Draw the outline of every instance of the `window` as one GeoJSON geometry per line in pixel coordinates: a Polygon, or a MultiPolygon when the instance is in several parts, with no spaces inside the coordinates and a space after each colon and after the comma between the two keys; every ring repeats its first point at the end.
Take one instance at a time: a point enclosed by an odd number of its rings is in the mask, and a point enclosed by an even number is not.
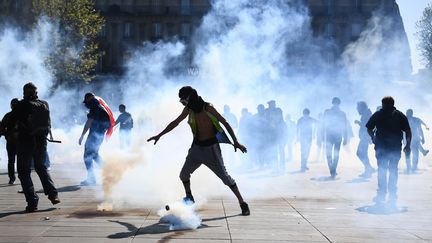
{"type": "Polygon", "coordinates": [[[190,24],[188,23],[182,23],[181,26],[181,36],[184,38],[189,38],[190,34],[191,34],[190,31],[191,33],[190,28],[190,24]]]}
{"type": "Polygon", "coordinates": [[[124,38],[131,38],[132,36],[132,24],[129,22],[128,22],[124,24],[124,30],[123,34],[124,38]]]}
{"type": "Polygon", "coordinates": [[[181,14],[190,14],[190,0],[181,0],[180,4],[180,8],[181,14]]]}
{"type": "Polygon", "coordinates": [[[354,37],[359,37],[362,31],[362,25],[358,23],[353,23],[351,26],[351,36],[354,37]]]}
{"type": "Polygon", "coordinates": [[[159,38],[162,37],[162,27],[161,23],[153,23],[153,37],[159,38]]]}
{"type": "Polygon", "coordinates": [[[325,26],[324,33],[326,37],[330,37],[333,36],[334,32],[334,25],[331,23],[326,23],[325,26]]]}

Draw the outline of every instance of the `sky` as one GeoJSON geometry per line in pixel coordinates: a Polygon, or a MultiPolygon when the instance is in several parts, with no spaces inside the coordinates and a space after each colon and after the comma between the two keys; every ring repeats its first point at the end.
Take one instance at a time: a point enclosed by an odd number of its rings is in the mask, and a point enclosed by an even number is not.
{"type": "Polygon", "coordinates": [[[417,49],[418,39],[415,35],[416,31],[416,23],[420,18],[424,9],[428,4],[432,4],[432,0],[397,0],[403,20],[406,32],[407,32],[411,50],[412,61],[413,67],[413,72],[416,73],[420,69],[424,68],[424,66],[421,62],[421,59],[419,55],[419,51],[417,49]]]}

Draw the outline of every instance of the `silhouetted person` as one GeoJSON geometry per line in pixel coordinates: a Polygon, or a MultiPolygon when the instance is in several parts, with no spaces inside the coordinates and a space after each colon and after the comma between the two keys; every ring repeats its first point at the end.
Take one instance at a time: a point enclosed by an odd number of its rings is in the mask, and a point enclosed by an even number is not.
{"type": "Polygon", "coordinates": [[[279,140],[278,142],[280,130],[281,117],[283,118],[282,110],[276,106],[276,102],[273,100],[268,101],[268,108],[265,109],[265,114],[267,126],[267,142],[265,146],[265,163],[269,165],[272,169],[275,174],[279,173],[278,169],[280,163],[279,156],[279,140]]]}
{"type": "Polygon", "coordinates": [[[362,101],[357,103],[357,110],[360,116],[360,120],[356,120],[355,123],[359,125],[359,142],[356,154],[364,166],[364,172],[359,176],[361,177],[370,178],[373,172],[376,172],[371,165],[369,160],[368,153],[369,144],[372,142],[367,132],[366,124],[369,120],[372,115],[372,113],[365,102],[362,101]]]}
{"type": "MultiPolygon", "coordinates": [[[[231,111],[229,106],[228,105],[224,105],[224,113],[221,115],[224,117],[234,130],[236,130],[238,127],[238,122],[237,118],[231,111]]],[[[225,159],[226,159],[233,162],[235,161],[235,154],[231,149],[227,149],[223,148],[222,149],[225,155],[225,159]]]]}
{"type": "Polygon", "coordinates": [[[257,167],[264,169],[266,161],[265,163],[266,156],[265,156],[267,140],[268,140],[268,127],[265,112],[265,108],[263,104],[259,104],[257,107],[257,113],[253,115],[252,120],[252,127],[251,131],[254,138],[251,142],[252,152],[252,156],[257,167]]]}
{"type": "Polygon", "coordinates": [[[323,120],[325,144],[326,146],[326,152],[327,160],[331,178],[335,178],[337,174],[337,167],[339,159],[339,154],[340,148],[342,141],[345,146],[348,142],[348,129],[347,120],[346,116],[344,112],[340,110],[339,106],[341,102],[339,98],[335,97],[332,100],[332,107],[324,112],[323,120]]]}
{"type": "Polygon", "coordinates": [[[248,110],[247,108],[243,108],[241,111],[241,116],[239,120],[239,125],[238,132],[240,140],[249,142],[251,138],[251,131],[250,131],[252,123],[252,115],[248,110]]]}
{"type": "Polygon", "coordinates": [[[15,174],[15,164],[17,152],[18,140],[18,124],[12,121],[11,117],[12,113],[16,106],[19,101],[17,98],[11,99],[10,106],[12,111],[6,113],[1,122],[0,127],[0,136],[4,134],[6,141],[6,146],[8,158],[8,169],[9,183],[7,184],[13,185],[16,179],[15,174]]]}
{"type": "Polygon", "coordinates": [[[405,132],[406,138],[406,144],[404,150],[406,153],[410,153],[411,135],[411,131],[407,117],[401,112],[394,107],[394,100],[392,97],[388,96],[382,99],[382,108],[378,111],[374,113],[366,125],[370,136],[375,145],[376,156],[378,165],[378,186],[377,195],[374,199],[377,205],[383,205],[386,199],[387,191],[389,196],[389,201],[388,202],[390,206],[396,206],[397,195],[398,163],[401,157],[401,151],[403,132],[405,132]],[[387,181],[387,172],[389,172],[389,176],[387,181]],[[377,131],[374,133],[374,128],[377,131]]]}
{"type": "Polygon", "coordinates": [[[12,110],[11,118],[13,123],[18,124],[18,135],[17,160],[17,168],[18,174],[27,203],[26,212],[33,212],[37,210],[39,198],[35,192],[31,176],[31,164],[33,159],[35,170],[40,179],[45,195],[48,195],[48,199],[54,204],[60,203],[57,190],[44,163],[46,159],[47,150],[47,137],[51,129],[51,124],[49,106],[47,102],[39,99],[37,95],[37,87],[32,83],[26,83],[23,88],[23,92],[24,98],[16,104],[16,108],[12,110]]]}
{"type": "Polygon", "coordinates": [[[115,125],[120,124],[120,143],[122,148],[126,148],[130,146],[131,136],[131,131],[133,127],[133,119],[131,115],[131,114],[126,111],[126,107],[124,104],[120,104],[122,105],[119,105],[119,112],[121,113],[118,117],[115,123],[115,125]]]}
{"type": "Polygon", "coordinates": [[[230,142],[219,123],[222,123],[228,131],[233,141],[234,150],[240,149],[242,152],[246,152],[246,148],[238,142],[233,130],[229,124],[210,103],[205,102],[198,94],[196,90],[189,86],[184,86],[179,91],[180,102],[185,106],[181,114],[174,120],[159,134],[148,139],[147,141],[152,141],[156,144],[161,137],[175,128],[176,126],[188,116],[188,122],[191,127],[194,136],[192,145],[189,151],[182,169],[180,173],[180,178],[183,183],[186,194],[185,201],[195,202],[191,191],[190,182],[191,175],[202,163],[210,169],[223,181],[225,185],[229,186],[238,199],[242,211],[242,215],[250,215],[248,204],[243,199],[235,181],[227,172],[222,157],[219,142],[230,142]]]}
{"type": "Polygon", "coordinates": [[[316,124],[316,135],[317,155],[317,160],[320,161],[325,157],[325,135],[324,128],[323,113],[319,113],[318,116],[318,118],[316,124]]]}
{"type": "Polygon", "coordinates": [[[425,141],[423,131],[421,125],[422,125],[422,121],[418,118],[413,116],[413,110],[409,108],[406,112],[406,114],[409,124],[411,131],[412,136],[411,143],[411,153],[406,153],[406,166],[407,164],[406,172],[407,174],[416,172],[418,168],[418,164],[419,158],[420,147],[425,141]]]}
{"type": "Polygon", "coordinates": [[[304,172],[310,168],[307,167],[307,163],[309,156],[313,137],[315,123],[317,122],[314,118],[310,117],[310,113],[309,109],[305,108],[303,111],[303,116],[298,120],[297,125],[297,136],[299,143],[300,141],[301,155],[301,171],[304,172]]]}
{"type": "Polygon", "coordinates": [[[87,116],[87,120],[85,124],[81,135],[79,139],[79,145],[81,145],[85,134],[89,131],[85,144],[84,153],[84,161],[87,171],[87,178],[79,184],[86,186],[93,185],[97,183],[96,182],[93,166],[93,161],[100,165],[102,163],[101,159],[99,155],[99,150],[102,143],[105,137],[105,134],[110,135],[110,131],[112,131],[112,112],[106,104],[101,98],[96,96],[92,93],[86,93],[83,102],[89,110],[87,116]]]}
{"type": "MultiPolygon", "coordinates": [[[[419,151],[424,155],[422,156],[426,156],[429,152],[429,150],[423,148],[423,144],[424,142],[419,145],[419,151]]],[[[426,130],[429,130],[429,127],[427,125],[421,118],[417,117],[419,120],[422,126],[424,126],[426,130]]]]}
{"type": "MultiPolygon", "coordinates": [[[[251,113],[249,112],[247,108],[243,108],[241,111],[241,116],[239,120],[239,124],[238,131],[239,140],[244,141],[245,146],[250,146],[255,138],[253,137],[252,128],[253,117],[251,113]]],[[[246,155],[247,159],[246,158],[247,164],[248,165],[252,164],[248,162],[252,162],[250,156],[246,155]]]]}
{"type": "Polygon", "coordinates": [[[287,114],[285,117],[285,123],[287,127],[286,136],[287,157],[287,161],[291,161],[293,157],[293,149],[294,143],[296,139],[296,123],[291,119],[291,115],[287,114]]]}
{"type": "Polygon", "coordinates": [[[237,129],[238,125],[238,122],[236,117],[231,111],[229,106],[228,105],[224,105],[224,111],[223,116],[231,126],[233,129],[237,129]]]}

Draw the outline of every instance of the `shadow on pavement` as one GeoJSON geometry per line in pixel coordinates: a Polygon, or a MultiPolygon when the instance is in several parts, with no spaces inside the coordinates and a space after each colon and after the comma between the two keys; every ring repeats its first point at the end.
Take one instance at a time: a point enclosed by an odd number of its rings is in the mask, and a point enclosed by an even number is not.
{"type": "MultiPolygon", "coordinates": [[[[27,213],[23,210],[18,211],[8,212],[0,213],[0,218],[3,218],[11,215],[15,215],[30,214],[30,213],[27,213]]],[[[32,212],[31,214],[43,212],[48,212],[56,210],[56,208],[47,208],[49,209],[38,210],[34,212],[32,212]]]]}
{"type": "MultiPolygon", "coordinates": [[[[73,185],[69,186],[66,186],[58,188],[57,189],[58,192],[72,192],[77,191],[81,189],[81,186],[79,185],[73,185]]],[[[36,192],[38,193],[44,193],[43,189],[41,189],[36,192]]]]}
{"type": "Polygon", "coordinates": [[[408,211],[408,208],[406,207],[393,207],[386,205],[380,205],[374,204],[376,205],[370,205],[357,208],[356,210],[360,212],[365,212],[369,214],[380,215],[388,215],[393,214],[404,213],[408,211]]]}
{"type": "MultiPolygon", "coordinates": [[[[167,242],[174,237],[177,237],[183,235],[188,231],[194,231],[192,230],[170,230],[170,226],[168,223],[160,222],[147,226],[143,228],[138,228],[132,224],[116,220],[107,220],[110,222],[117,223],[123,226],[125,226],[128,231],[126,232],[121,232],[109,235],[107,238],[114,239],[127,238],[138,235],[149,234],[157,234],[172,233],[172,234],[165,236],[157,242],[167,242]]],[[[203,219],[202,222],[205,222],[219,220],[224,220],[228,218],[240,216],[240,214],[234,215],[223,217],[219,217],[203,219]]],[[[218,226],[209,226],[205,224],[201,224],[198,228],[199,229],[213,227],[220,227],[218,226]]]]}
{"type": "Polygon", "coordinates": [[[317,177],[314,177],[310,179],[314,181],[324,182],[335,181],[340,179],[336,177],[337,178],[334,178],[330,176],[321,176],[317,177]]]}
{"type": "Polygon", "coordinates": [[[19,185],[21,184],[15,184],[17,183],[13,184],[9,184],[7,183],[5,184],[0,184],[0,188],[6,187],[10,187],[19,185]]]}
{"type": "Polygon", "coordinates": [[[346,181],[346,183],[361,183],[370,182],[370,178],[366,178],[360,177],[358,178],[357,178],[350,180],[346,181]]]}

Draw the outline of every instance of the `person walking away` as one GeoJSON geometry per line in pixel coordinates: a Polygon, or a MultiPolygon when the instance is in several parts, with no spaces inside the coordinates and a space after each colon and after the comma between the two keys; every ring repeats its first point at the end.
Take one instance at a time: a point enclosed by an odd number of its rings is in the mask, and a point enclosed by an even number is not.
{"type": "Polygon", "coordinates": [[[387,203],[391,207],[396,207],[397,198],[398,164],[401,157],[401,150],[403,134],[405,132],[406,140],[406,144],[403,150],[406,153],[410,153],[411,135],[411,131],[407,117],[401,112],[394,107],[394,100],[391,96],[387,96],[382,99],[382,108],[378,111],[374,113],[366,124],[367,130],[375,146],[375,153],[378,165],[378,185],[377,194],[374,201],[378,207],[385,206],[387,192],[389,197],[387,203]]]}

